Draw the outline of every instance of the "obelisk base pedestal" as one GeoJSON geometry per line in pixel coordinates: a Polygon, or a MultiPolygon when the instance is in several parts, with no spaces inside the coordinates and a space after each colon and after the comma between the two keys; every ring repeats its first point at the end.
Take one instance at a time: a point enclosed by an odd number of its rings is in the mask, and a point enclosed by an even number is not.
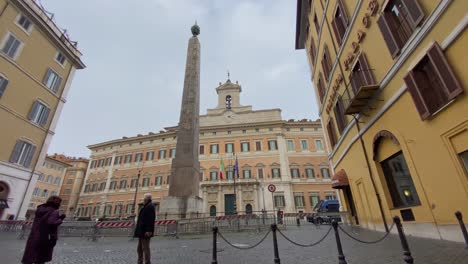
{"type": "Polygon", "coordinates": [[[184,219],[197,218],[202,217],[203,213],[203,199],[197,196],[183,197],[168,196],[162,199],[159,216],[163,219],[168,219],[175,220],[184,219]]]}

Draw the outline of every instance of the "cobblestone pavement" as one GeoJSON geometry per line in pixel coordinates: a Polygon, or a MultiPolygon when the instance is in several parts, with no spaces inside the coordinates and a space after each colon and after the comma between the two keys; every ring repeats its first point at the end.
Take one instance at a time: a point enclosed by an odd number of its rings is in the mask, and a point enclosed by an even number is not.
{"type": "MultiPolygon", "coordinates": [[[[82,238],[62,238],[58,242],[54,252],[54,264],[94,263],[105,264],[109,263],[116,264],[136,263],[136,253],[137,241],[131,241],[127,238],[102,238],[97,242],[92,242],[82,238]]],[[[179,239],[168,237],[156,237],[151,241],[152,255],[152,263],[176,264],[183,263],[211,263],[211,251],[212,241],[210,235],[201,235],[197,236],[184,236],[179,239]]],[[[401,248],[398,237],[392,234],[385,240],[377,244],[370,245],[358,243],[352,240],[341,233],[343,249],[348,263],[353,264],[400,264],[404,263],[401,248]]],[[[462,243],[458,243],[412,237],[408,237],[409,244],[416,264],[433,264],[437,263],[450,264],[460,264],[468,263],[468,251],[462,243]]],[[[278,234],[279,252],[281,263],[285,264],[314,263],[321,264],[338,263],[337,252],[333,232],[320,244],[311,248],[304,248],[292,245],[278,234]]],[[[219,238],[218,242],[218,264],[251,264],[273,263],[273,248],[272,235],[270,234],[264,242],[254,249],[248,250],[240,250],[232,248],[219,238]]],[[[16,235],[11,233],[0,233],[0,264],[19,264],[26,240],[18,240],[16,235]]],[[[313,226],[303,226],[299,228],[295,227],[282,231],[290,238],[300,243],[311,243],[318,240],[328,230],[329,226],[323,226],[318,229],[313,226]]],[[[225,233],[224,236],[234,244],[252,245],[261,239],[265,233],[225,233]]],[[[362,239],[372,240],[380,237],[384,234],[360,229],[345,228],[352,234],[362,239]]]]}

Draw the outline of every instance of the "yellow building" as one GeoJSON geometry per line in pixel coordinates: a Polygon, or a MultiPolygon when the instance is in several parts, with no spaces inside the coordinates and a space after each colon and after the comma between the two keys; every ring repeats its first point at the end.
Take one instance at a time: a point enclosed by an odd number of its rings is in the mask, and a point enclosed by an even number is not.
{"type": "Polygon", "coordinates": [[[53,195],[59,195],[62,185],[64,182],[65,174],[67,170],[71,165],[69,164],[54,158],[53,156],[47,156],[41,167],[40,167],[38,171],[39,175],[35,187],[33,191],[32,197],[29,203],[27,212],[25,217],[29,219],[33,218],[36,210],[37,206],[42,204],[46,202],[49,197],[53,195]]]}
{"type": "Polygon", "coordinates": [[[468,81],[468,62],[466,58],[468,11],[467,1],[435,0],[346,0],[314,1],[297,0],[296,49],[306,49],[317,97],[318,106],[331,150],[329,158],[334,173],[334,187],[341,189],[342,210],[350,213],[353,223],[372,229],[384,230],[384,225],[390,226],[393,216],[398,216],[404,220],[405,232],[419,236],[462,241],[462,236],[453,213],[458,210],[468,217],[468,101],[466,88],[468,81]]]}
{"type": "Polygon", "coordinates": [[[15,219],[24,217],[37,179],[39,175],[39,169],[43,163],[59,117],[65,102],[76,69],[82,69],[86,66],[80,60],[81,55],[76,46],[76,42],[71,41],[68,37],[33,0],[0,0],[0,123],[2,128],[0,142],[0,219],[15,219]]]}
{"type": "MultiPolygon", "coordinates": [[[[204,206],[200,216],[233,214],[234,210],[242,214],[263,211],[282,210],[286,213],[309,212],[319,200],[336,199],[336,191],[332,189],[326,150],[320,121],[302,120],[282,120],[280,109],[253,110],[251,106],[242,105],[240,100],[241,86],[229,80],[215,89],[218,94],[218,104],[215,108],[207,110],[207,115],[200,115],[200,195],[203,199],[204,206]],[[238,158],[239,177],[235,178],[232,171],[235,163],[234,152],[238,158]],[[274,184],[277,190],[273,195],[266,189],[269,184],[274,184]],[[219,174],[224,164],[225,174],[219,174]],[[236,183],[234,192],[234,178],[236,183]]],[[[152,193],[154,203],[158,205],[167,194],[172,159],[175,155],[177,127],[170,127],[159,132],[118,139],[89,146],[92,152],[90,163],[76,212],[76,217],[88,217],[125,218],[132,215],[135,198],[137,204],[142,201],[144,193],[152,193]]],[[[163,218],[172,216],[158,215],[163,218]]]]}

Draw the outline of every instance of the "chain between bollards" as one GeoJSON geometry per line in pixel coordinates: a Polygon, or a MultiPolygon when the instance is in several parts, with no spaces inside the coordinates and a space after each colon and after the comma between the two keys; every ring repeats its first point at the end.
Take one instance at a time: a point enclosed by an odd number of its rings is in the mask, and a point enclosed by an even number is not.
{"type": "Polygon", "coordinates": [[[218,227],[213,227],[212,232],[213,230],[213,245],[212,260],[211,264],[217,264],[217,243],[218,227]]]}
{"type": "Polygon", "coordinates": [[[454,213],[459,223],[465,242],[466,247],[468,250],[468,233],[465,225],[463,219],[462,213],[459,211],[458,211],[454,213]]]}
{"type": "Polygon", "coordinates": [[[339,234],[338,227],[338,222],[335,220],[332,221],[332,226],[334,230],[335,234],[336,241],[337,245],[339,264],[347,264],[347,262],[343,253],[342,247],[339,234]]]}
{"type": "Polygon", "coordinates": [[[403,250],[404,260],[407,263],[414,263],[414,260],[411,254],[409,247],[401,222],[400,218],[397,216],[396,215],[393,219],[398,231],[398,232],[402,247],[403,250]]]}
{"type": "Polygon", "coordinates": [[[280,261],[278,248],[277,237],[277,225],[272,223],[271,228],[273,235],[274,254],[274,262],[275,264],[279,264],[281,263],[280,261]]]}

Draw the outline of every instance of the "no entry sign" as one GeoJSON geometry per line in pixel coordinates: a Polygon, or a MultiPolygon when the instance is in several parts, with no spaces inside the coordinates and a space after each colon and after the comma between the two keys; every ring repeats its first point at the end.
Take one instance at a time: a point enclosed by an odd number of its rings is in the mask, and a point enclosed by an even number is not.
{"type": "Polygon", "coordinates": [[[273,184],[269,184],[268,186],[268,190],[273,193],[274,192],[276,191],[276,186],[273,184]]]}

